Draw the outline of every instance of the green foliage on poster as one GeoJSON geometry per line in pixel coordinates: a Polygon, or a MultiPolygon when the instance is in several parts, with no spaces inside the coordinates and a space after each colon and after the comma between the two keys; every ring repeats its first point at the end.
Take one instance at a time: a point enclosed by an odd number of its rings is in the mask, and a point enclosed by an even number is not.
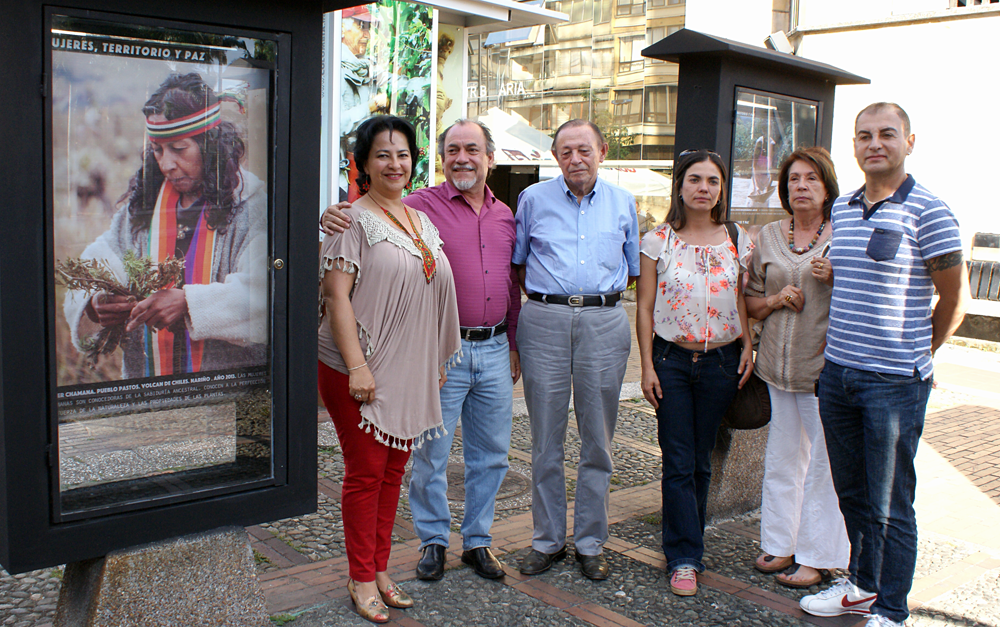
{"type": "Polygon", "coordinates": [[[432,10],[427,7],[402,1],[385,0],[373,6],[373,17],[377,16],[383,27],[373,30],[373,40],[377,40],[375,47],[378,66],[391,68],[385,87],[390,114],[404,118],[414,125],[420,153],[414,164],[413,188],[420,188],[429,185],[429,157],[428,153],[431,113],[431,79],[433,68],[432,45],[432,10]]]}

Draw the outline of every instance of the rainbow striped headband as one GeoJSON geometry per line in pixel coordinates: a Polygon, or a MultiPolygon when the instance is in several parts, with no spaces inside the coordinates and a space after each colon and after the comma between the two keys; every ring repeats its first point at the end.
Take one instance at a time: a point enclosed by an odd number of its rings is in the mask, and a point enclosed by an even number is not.
{"type": "Polygon", "coordinates": [[[216,103],[202,110],[180,118],[155,122],[147,118],[146,124],[147,132],[151,141],[158,142],[176,141],[201,134],[221,124],[221,102],[226,101],[235,102],[241,113],[245,114],[245,107],[242,100],[237,96],[227,93],[220,94],[216,103]]]}

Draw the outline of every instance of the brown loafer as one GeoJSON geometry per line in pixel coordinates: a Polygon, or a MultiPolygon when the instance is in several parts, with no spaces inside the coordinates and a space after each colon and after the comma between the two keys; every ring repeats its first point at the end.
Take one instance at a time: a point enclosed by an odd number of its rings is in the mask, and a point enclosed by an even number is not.
{"type": "Polygon", "coordinates": [[[522,559],[519,570],[522,574],[529,575],[534,575],[539,574],[549,569],[553,563],[565,557],[567,550],[565,545],[552,554],[547,554],[533,549],[522,559]]]}
{"type": "Polygon", "coordinates": [[[610,572],[610,567],[603,553],[596,555],[583,555],[577,552],[576,555],[576,561],[580,563],[580,568],[583,575],[589,579],[598,581],[607,579],[610,572]]]}

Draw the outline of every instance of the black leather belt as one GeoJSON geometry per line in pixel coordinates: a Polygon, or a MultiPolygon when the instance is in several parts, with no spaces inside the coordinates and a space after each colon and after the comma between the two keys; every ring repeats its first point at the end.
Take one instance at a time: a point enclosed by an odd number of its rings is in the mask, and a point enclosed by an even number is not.
{"type": "Polygon", "coordinates": [[[529,299],[545,303],[567,305],[575,307],[602,306],[614,306],[621,298],[621,292],[599,295],[547,295],[536,293],[527,294],[529,299]]]}
{"type": "Polygon", "coordinates": [[[508,322],[505,320],[495,326],[491,327],[460,327],[460,335],[463,340],[472,341],[483,341],[505,332],[508,328],[508,322]]]}

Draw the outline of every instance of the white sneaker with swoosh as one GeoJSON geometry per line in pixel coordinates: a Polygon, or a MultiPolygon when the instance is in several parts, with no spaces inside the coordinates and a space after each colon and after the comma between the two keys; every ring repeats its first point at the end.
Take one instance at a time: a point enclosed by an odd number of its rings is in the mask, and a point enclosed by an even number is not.
{"type": "Polygon", "coordinates": [[[815,616],[830,617],[849,613],[866,615],[870,613],[870,608],[877,598],[877,594],[862,590],[845,578],[841,578],[835,581],[833,586],[816,594],[803,597],[800,601],[800,607],[806,612],[815,616]]]}

